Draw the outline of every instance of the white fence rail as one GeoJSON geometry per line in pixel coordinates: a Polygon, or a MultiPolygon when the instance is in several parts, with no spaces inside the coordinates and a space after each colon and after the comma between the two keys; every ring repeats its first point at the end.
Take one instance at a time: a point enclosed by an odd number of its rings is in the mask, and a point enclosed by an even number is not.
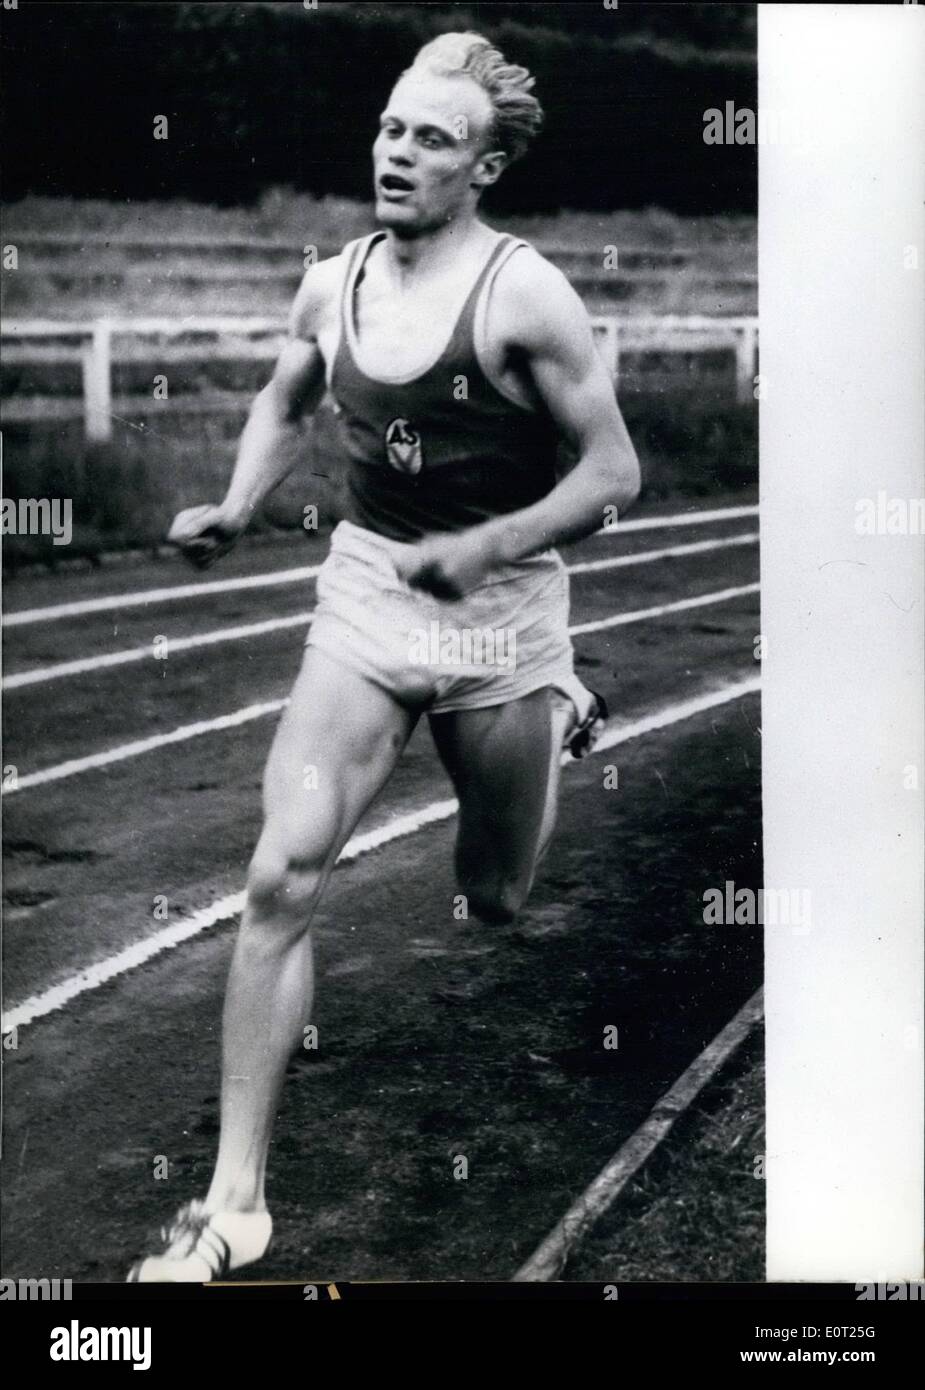
{"type": "MultiPolygon", "coordinates": [[[[9,320],[0,325],[5,365],[81,362],[83,399],[36,394],[5,398],[1,409],[8,422],[83,416],[86,439],[100,443],[111,439],[113,414],[112,361],[151,360],[167,366],[176,361],[216,359],[247,361],[275,359],[285,338],[286,326],[282,318],[192,316],[185,318],[99,318],[92,321],[9,320]],[[120,340],[117,352],[112,340],[120,340]]],[[[737,400],[751,400],[757,360],[758,326],[757,317],[654,316],[593,316],[591,321],[598,347],[616,384],[619,379],[623,351],[694,352],[728,349],[735,353],[737,400]]],[[[184,409],[212,411],[240,408],[244,396],[239,392],[214,392],[183,398],[184,409]]],[[[142,398],[131,398],[135,411],[147,403],[142,398]]]]}

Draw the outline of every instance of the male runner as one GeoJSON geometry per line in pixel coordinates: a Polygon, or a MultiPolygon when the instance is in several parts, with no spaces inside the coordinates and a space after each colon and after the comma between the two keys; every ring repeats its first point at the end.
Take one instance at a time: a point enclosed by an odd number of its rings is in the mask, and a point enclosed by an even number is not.
{"type": "Polygon", "coordinates": [[[445,34],[424,47],[390,94],[373,150],[377,231],[308,270],[293,306],[288,343],[250,413],[225,501],[181,512],[169,535],[196,565],[206,565],[229,549],[299,452],[302,421],[329,388],[338,417],[351,519],[339,522],[317,581],[317,605],[301,668],[273,742],[264,780],[265,823],[249,869],[246,905],[232,961],[224,1010],[220,1145],[208,1194],[184,1207],[164,1236],[164,1248],[134,1265],[129,1278],[141,1281],[206,1281],[261,1258],[269,1243],[272,1225],[263,1193],[272,1119],[288,1061],[301,1039],[312,998],[311,918],[340,850],[388,778],[423,711],[459,798],[456,872],[470,911],[489,923],[510,922],[524,901],[553,825],[561,746],[602,726],[602,706],[576,679],[568,634],[568,572],[552,546],[598,530],[609,506],[621,513],[638,496],[639,467],[582,304],[561,273],[526,243],[492,230],[478,218],[479,196],[526,147],[543,119],[530,76],[477,34],[445,34]],[[560,436],[571,442],[579,461],[557,484],[554,461],[560,436]],[[467,659],[443,655],[446,634],[473,637],[467,659]],[[413,645],[436,631],[428,660],[413,645]],[[316,785],[305,791],[305,768],[316,768],[316,785]]]}

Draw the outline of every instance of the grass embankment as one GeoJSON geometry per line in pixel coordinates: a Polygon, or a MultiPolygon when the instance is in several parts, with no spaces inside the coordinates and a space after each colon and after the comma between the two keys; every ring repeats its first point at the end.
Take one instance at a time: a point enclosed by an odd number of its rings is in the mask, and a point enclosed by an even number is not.
{"type": "Polygon", "coordinates": [[[682,1119],[594,1230],[570,1263],[565,1278],[606,1282],[763,1282],[765,1278],[765,1182],[760,1175],[765,1145],[764,1110],[764,1030],[756,1031],[682,1119]]]}
{"type": "MultiPolygon", "coordinates": [[[[372,205],[337,197],[318,198],[281,187],[268,192],[252,206],[224,208],[182,200],[136,202],[30,196],[6,207],[6,237],[27,231],[61,233],[91,232],[126,238],[135,236],[257,238],[339,244],[372,228],[372,205]]],[[[753,268],[757,220],[751,216],[682,217],[657,208],[599,213],[563,209],[553,215],[541,214],[508,218],[486,215],[490,224],[545,245],[598,246],[603,236],[625,245],[690,248],[719,269],[728,269],[730,255],[747,267],[753,268]]]]}

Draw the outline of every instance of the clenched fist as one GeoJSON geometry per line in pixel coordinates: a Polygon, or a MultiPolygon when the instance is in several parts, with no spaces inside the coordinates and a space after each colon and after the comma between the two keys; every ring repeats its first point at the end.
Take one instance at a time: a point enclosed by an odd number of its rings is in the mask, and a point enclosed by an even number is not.
{"type": "Polygon", "coordinates": [[[231,522],[220,505],[204,504],[183,510],[175,518],[166,538],[168,543],[176,545],[187,560],[196,568],[203,569],[208,567],[232,548],[239,537],[243,528],[231,522]]]}
{"type": "Polygon", "coordinates": [[[427,537],[409,547],[396,563],[397,574],[411,587],[419,589],[441,600],[459,600],[468,592],[483,583],[494,562],[482,536],[470,532],[427,537]]]}

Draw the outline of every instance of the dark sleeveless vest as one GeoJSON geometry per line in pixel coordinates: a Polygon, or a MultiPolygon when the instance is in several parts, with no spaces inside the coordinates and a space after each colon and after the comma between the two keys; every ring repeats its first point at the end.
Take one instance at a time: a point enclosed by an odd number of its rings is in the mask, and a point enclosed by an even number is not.
{"type": "Polygon", "coordinates": [[[350,244],[341,307],[340,340],[328,381],[337,412],[338,436],[348,500],[348,517],[356,524],[395,540],[412,541],[429,532],[456,531],[530,505],[547,494],[556,483],[557,428],[546,408],[532,410],[507,400],[485,376],[475,354],[473,326],[479,297],[489,275],[501,259],[525,243],[506,235],[500,237],[468,294],[444,352],[428,371],[403,382],[387,382],[365,376],[357,364],[350,343],[356,341],[353,311],[356,287],[371,247],[384,233],[378,232],[350,244]]]}

